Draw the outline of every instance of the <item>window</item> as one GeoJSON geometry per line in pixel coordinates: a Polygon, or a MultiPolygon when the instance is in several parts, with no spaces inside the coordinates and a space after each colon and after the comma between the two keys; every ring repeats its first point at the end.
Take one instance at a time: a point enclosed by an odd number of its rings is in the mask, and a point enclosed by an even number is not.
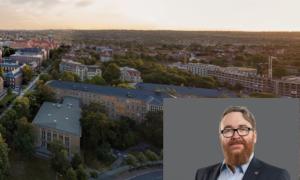
{"type": "Polygon", "coordinates": [[[42,129],[42,140],[45,140],[45,131],[46,130],[42,129]]]}
{"type": "Polygon", "coordinates": [[[65,137],[65,146],[68,148],[70,144],[70,142],[68,141],[70,141],[69,138],[70,137],[65,137]]]}
{"type": "Polygon", "coordinates": [[[59,139],[62,143],[63,139],[63,135],[61,133],[59,136],[59,139]]]}
{"type": "Polygon", "coordinates": [[[47,133],[47,140],[48,142],[51,141],[51,132],[49,130],[47,133]]]}
{"type": "Polygon", "coordinates": [[[56,140],[57,138],[57,133],[55,131],[53,134],[53,140],[56,140]]]}

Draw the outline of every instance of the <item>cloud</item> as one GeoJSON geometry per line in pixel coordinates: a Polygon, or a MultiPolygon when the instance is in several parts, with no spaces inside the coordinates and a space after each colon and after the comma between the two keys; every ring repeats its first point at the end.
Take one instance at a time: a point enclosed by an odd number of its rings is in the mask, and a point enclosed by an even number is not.
{"type": "MultiPolygon", "coordinates": [[[[21,0],[3,0],[5,3],[17,6],[26,6],[42,8],[47,8],[51,7],[56,6],[64,2],[63,0],[25,0],[27,1],[21,0]]],[[[1,0],[0,1],[1,3],[1,0]]]]}
{"type": "Polygon", "coordinates": [[[84,7],[92,5],[94,2],[94,0],[82,0],[78,1],[75,5],[78,7],[84,7]]]}

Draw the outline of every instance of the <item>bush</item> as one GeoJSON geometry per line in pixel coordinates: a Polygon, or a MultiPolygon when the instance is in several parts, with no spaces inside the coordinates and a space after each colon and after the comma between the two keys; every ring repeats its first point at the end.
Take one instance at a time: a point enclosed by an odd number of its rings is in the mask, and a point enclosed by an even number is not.
{"type": "Polygon", "coordinates": [[[154,152],[150,150],[146,150],[148,151],[145,151],[145,154],[147,158],[151,161],[155,161],[159,160],[159,159],[158,155],[154,152]]]}

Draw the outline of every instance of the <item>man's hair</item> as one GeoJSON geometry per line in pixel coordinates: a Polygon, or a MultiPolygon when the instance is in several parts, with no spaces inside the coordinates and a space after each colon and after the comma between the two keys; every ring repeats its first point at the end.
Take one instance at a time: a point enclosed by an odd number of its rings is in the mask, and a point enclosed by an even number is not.
{"type": "Polygon", "coordinates": [[[243,118],[250,123],[253,129],[256,129],[256,121],[254,115],[250,112],[248,108],[244,106],[232,106],[225,109],[225,111],[223,113],[221,120],[222,120],[224,116],[232,112],[238,112],[242,113],[243,118]]]}

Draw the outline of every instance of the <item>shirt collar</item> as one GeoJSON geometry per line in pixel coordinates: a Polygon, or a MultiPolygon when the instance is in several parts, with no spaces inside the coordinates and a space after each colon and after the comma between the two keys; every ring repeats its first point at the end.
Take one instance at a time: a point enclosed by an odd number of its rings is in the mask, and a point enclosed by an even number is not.
{"type": "MultiPolygon", "coordinates": [[[[254,156],[254,153],[252,153],[247,163],[241,165],[236,167],[237,168],[244,174],[246,171],[248,167],[254,156]]],[[[231,171],[225,162],[225,160],[223,160],[220,170],[220,172],[225,171],[223,170],[227,169],[231,171]]]]}

